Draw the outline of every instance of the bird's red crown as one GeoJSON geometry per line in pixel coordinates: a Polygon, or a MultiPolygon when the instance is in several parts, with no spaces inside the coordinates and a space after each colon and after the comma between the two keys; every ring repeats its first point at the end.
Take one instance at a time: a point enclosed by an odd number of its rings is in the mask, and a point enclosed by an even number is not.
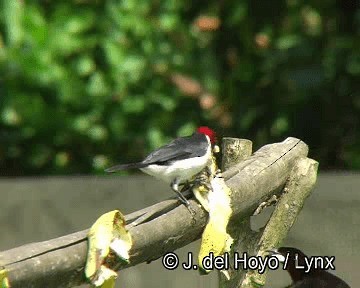
{"type": "Polygon", "coordinates": [[[212,144],[215,144],[217,139],[216,140],[216,135],[215,131],[214,131],[208,127],[206,126],[202,126],[197,128],[197,132],[208,136],[209,137],[212,144]]]}

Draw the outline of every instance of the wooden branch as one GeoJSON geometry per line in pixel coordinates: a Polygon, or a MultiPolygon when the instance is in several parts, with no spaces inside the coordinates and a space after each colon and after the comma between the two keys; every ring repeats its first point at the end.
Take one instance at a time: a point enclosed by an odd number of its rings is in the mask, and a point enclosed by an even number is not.
{"type": "MultiPolygon", "coordinates": [[[[298,215],[302,209],[305,201],[311,193],[315,185],[317,177],[318,163],[314,160],[307,158],[300,158],[296,163],[291,171],[289,178],[283,190],[283,193],[274,210],[264,230],[259,235],[259,241],[252,247],[257,247],[252,251],[255,255],[264,256],[266,255],[265,251],[271,249],[279,247],[283,241],[296,220],[298,215]]],[[[260,274],[255,271],[251,271],[246,274],[241,287],[245,288],[250,287],[257,287],[265,284],[266,273],[260,274]]]]}
{"type": "MultiPolygon", "coordinates": [[[[0,253],[0,266],[6,269],[11,287],[72,287],[85,282],[84,275],[84,265],[86,260],[87,248],[86,230],[69,235],[43,242],[29,244],[0,253]]],[[[232,167],[223,173],[226,182],[233,192],[232,198],[234,218],[239,219],[244,219],[252,214],[258,204],[283,188],[293,166],[300,157],[306,157],[308,149],[305,143],[295,138],[289,138],[284,141],[264,146],[253,155],[244,161],[232,167]]],[[[177,200],[168,200],[130,215],[126,218],[133,222],[138,216],[150,213],[151,217],[147,218],[145,222],[129,228],[133,239],[133,247],[130,253],[130,265],[120,265],[116,268],[121,269],[158,258],[168,252],[186,245],[200,237],[207,220],[207,214],[193,199],[189,202],[196,213],[193,218],[183,205],[171,209],[177,204],[177,200]]]]}
{"type": "Polygon", "coordinates": [[[251,215],[260,203],[266,200],[274,194],[279,194],[283,187],[297,159],[301,157],[306,157],[308,153],[308,147],[302,140],[290,137],[281,143],[269,144],[264,146],[247,159],[232,167],[223,173],[223,177],[226,179],[226,183],[232,191],[232,201],[234,204],[234,215],[240,214],[243,215],[251,215]]]}
{"type": "MultiPolygon", "coordinates": [[[[259,256],[263,257],[267,255],[266,250],[276,248],[282,243],[295,221],[303,206],[306,199],[310,194],[315,184],[317,176],[318,162],[305,157],[297,160],[291,172],[280,199],[275,208],[266,226],[258,232],[252,231],[250,227],[250,218],[246,219],[239,225],[235,225],[233,229],[237,229],[240,233],[238,239],[238,252],[241,256],[244,251],[249,256],[259,256]],[[241,228],[244,230],[239,230],[241,228]]],[[[266,273],[260,274],[255,270],[245,271],[240,269],[230,274],[230,281],[221,281],[222,288],[238,288],[236,287],[249,288],[262,287],[265,283],[266,277],[266,273]]]]}
{"type": "MultiPolygon", "coordinates": [[[[282,197],[265,228],[258,232],[252,230],[250,224],[250,218],[234,218],[232,222],[229,226],[229,233],[235,240],[230,253],[230,263],[234,263],[234,253],[241,255],[246,252],[248,256],[265,256],[264,251],[278,246],[284,239],[294,222],[303,205],[305,200],[309,195],[316,181],[318,162],[307,158],[299,158],[295,165],[291,171],[288,181],[283,191],[287,191],[282,197]],[[288,203],[293,203],[291,210],[288,203]],[[287,203],[285,207],[283,203],[287,203]]],[[[225,278],[224,275],[220,274],[219,281],[219,287],[226,288],[233,288],[237,287],[250,288],[263,286],[265,282],[266,273],[260,274],[255,271],[247,271],[230,269],[229,274],[230,280],[225,278]]],[[[237,169],[241,169],[242,163],[239,163],[237,169]]],[[[230,170],[227,174],[232,175],[230,170]]],[[[261,168],[260,173],[263,172],[261,168]]]]}

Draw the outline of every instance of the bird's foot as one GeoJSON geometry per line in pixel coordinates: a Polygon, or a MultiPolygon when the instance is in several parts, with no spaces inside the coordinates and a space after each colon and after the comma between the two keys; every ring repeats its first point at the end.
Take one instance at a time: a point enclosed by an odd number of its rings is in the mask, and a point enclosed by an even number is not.
{"type": "MultiPolygon", "coordinates": [[[[191,207],[190,203],[184,196],[180,191],[179,192],[178,190],[179,194],[176,192],[178,194],[177,197],[178,195],[178,200],[185,206],[192,216],[196,215],[195,214],[195,210],[191,207]]],[[[188,191],[186,190],[187,191],[182,191],[184,192],[188,191]]]]}
{"type": "Polygon", "coordinates": [[[204,187],[207,191],[211,190],[210,180],[209,175],[210,175],[206,169],[205,170],[201,172],[197,175],[193,181],[193,183],[192,188],[197,187],[204,187]]]}
{"type": "Polygon", "coordinates": [[[190,203],[188,202],[190,204],[186,205],[185,206],[191,215],[193,219],[196,213],[195,210],[191,207],[190,203]]]}
{"type": "MultiPolygon", "coordinates": [[[[195,215],[195,211],[191,207],[189,202],[186,198],[179,190],[179,183],[178,179],[175,179],[171,184],[171,186],[172,190],[176,193],[178,198],[181,203],[185,205],[185,206],[193,217],[195,215]]],[[[183,192],[185,192],[184,190],[183,192]]]]}

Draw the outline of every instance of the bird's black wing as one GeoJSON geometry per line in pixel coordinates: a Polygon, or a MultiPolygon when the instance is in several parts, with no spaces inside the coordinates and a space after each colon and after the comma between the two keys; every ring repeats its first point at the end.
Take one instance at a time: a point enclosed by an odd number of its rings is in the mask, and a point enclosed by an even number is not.
{"type": "Polygon", "coordinates": [[[141,163],[149,165],[152,164],[165,164],[172,161],[203,156],[206,152],[208,145],[209,145],[205,135],[196,133],[191,136],[178,138],[177,138],[168,144],[161,147],[155,150],[144,159],[141,163]]]}

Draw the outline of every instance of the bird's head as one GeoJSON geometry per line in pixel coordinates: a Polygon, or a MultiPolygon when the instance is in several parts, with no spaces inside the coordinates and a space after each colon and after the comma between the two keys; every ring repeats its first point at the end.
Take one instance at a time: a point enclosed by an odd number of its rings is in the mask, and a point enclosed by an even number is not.
{"type": "MultiPolygon", "coordinates": [[[[299,269],[295,267],[297,264],[303,266],[301,267],[305,267],[305,257],[307,257],[302,251],[296,248],[290,247],[279,247],[281,248],[271,250],[267,250],[271,256],[275,256],[279,261],[281,263],[286,263],[287,265],[286,269],[289,273],[293,281],[297,281],[301,280],[304,276],[305,274],[305,270],[299,269]]],[[[312,270],[309,272],[313,272],[312,270]]]]}
{"type": "Polygon", "coordinates": [[[211,144],[216,144],[216,142],[217,140],[215,131],[214,131],[208,127],[206,126],[202,126],[197,128],[196,132],[199,133],[203,134],[209,137],[211,144]]]}

